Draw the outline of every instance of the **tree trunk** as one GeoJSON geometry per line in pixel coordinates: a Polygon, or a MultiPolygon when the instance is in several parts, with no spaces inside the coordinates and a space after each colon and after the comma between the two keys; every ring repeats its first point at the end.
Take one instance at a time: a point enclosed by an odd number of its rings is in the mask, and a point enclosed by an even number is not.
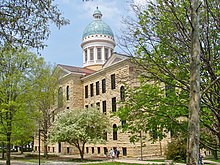
{"type": "Polygon", "coordinates": [[[47,138],[47,132],[48,131],[44,130],[44,141],[43,139],[44,147],[44,156],[47,160],[48,156],[48,151],[47,138]]]}
{"type": "Polygon", "coordinates": [[[4,147],[5,149],[4,142],[2,142],[2,161],[4,158],[4,152],[5,154],[4,150],[5,151],[4,147]]]}
{"type": "Polygon", "coordinates": [[[46,112],[44,115],[44,123],[43,134],[44,138],[43,136],[44,150],[44,156],[47,160],[48,156],[48,152],[47,137],[47,133],[48,125],[48,121],[49,117],[48,119],[47,114],[46,112]]]}
{"type": "Polygon", "coordinates": [[[188,134],[187,155],[187,165],[198,165],[199,149],[200,124],[200,53],[199,32],[199,19],[198,10],[199,6],[198,4],[198,0],[191,0],[191,23],[192,27],[191,40],[191,46],[190,67],[190,93],[189,110],[189,114],[188,129],[189,133],[188,134]]]}
{"type": "Polygon", "coordinates": [[[22,155],[24,151],[23,145],[23,142],[21,142],[21,148],[20,149],[22,155]]]}
{"type": "Polygon", "coordinates": [[[76,142],[74,145],[78,148],[80,155],[81,160],[85,159],[84,158],[84,151],[85,143],[82,144],[82,150],[79,144],[79,141],[76,145],[76,142]]]}
{"type": "Polygon", "coordinates": [[[11,138],[11,133],[9,133],[11,132],[7,133],[7,139],[6,152],[6,165],[10,165],[10,154],[11,142],[10,144],[11,140],[10,142],[11,138]]]}

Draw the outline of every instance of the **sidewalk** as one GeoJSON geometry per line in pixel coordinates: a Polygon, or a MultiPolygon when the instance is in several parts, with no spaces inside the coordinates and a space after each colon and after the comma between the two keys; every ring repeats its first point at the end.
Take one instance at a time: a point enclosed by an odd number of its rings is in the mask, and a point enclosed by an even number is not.
{"type": "MultiPolygon", "coordinates": [[[[75,162],[53,161],[48,161],[45,163],[40,163],[43,165],[77,165],[90,164],[103,163],[108,162],[112,162],[112,160],[105,160],[107,161],[84,162],[86,163],[75,162]]],[[[143,164],[141,165],[148,164],[164,164],[169,165],[170,162],[160,162],[150,161],[144,160],[144,161],[132,159],[114,159],[113,162],[117,162],[133,164],[143,164]]],[[[38,163],[25,162],[21,161],[13,160],[11,162],[12,165],[38,165],[38,163]]],[[[211,164],[220,165],[220,163],[208,160],[204,160],[204,163],[207,164],[211,164]]],[[[4,165],[5,164],[5,160],[0,160],[0,165],[4,165]]],[[[175,163],[175,165],[186,165],[183,163],[175,163]]]]}

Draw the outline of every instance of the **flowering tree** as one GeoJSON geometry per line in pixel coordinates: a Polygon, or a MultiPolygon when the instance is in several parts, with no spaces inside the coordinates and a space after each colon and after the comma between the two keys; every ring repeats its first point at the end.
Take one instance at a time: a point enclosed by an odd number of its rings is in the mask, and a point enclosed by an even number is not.
{"type": "Polygon", "coordinates": [[[85,158],[84,157],[84,152],[85,144],[88,143],[104,142],[105,140],[104,136],[107,131],[108,133],[108,131],[110,127],[110,122],[108,117],[99,111],[95,109],[75,109],[73,110],[66,110],[57,116],[57,118],[54,123],[50,132],[50,133],[49,137],[51,142],[66,142],[78,148],[80,155],[81,159],[85,158]]]}

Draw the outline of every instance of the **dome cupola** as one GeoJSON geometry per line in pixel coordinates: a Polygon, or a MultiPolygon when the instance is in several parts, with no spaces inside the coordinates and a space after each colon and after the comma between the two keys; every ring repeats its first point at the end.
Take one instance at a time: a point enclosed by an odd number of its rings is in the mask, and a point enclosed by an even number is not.
{"type": "Polygon", "coordinates": [[[97,6],[97,8],[94,12],[93,15],[94,19],[85,29],[83,33],[83,38],[88,37],[88,36],[98,34],[103,35],[107,35],[113,37],[114,37],[113,33],[110,27],[104,22],[103,22],[101,18],[102,18],[102,14],[100,10],[98,8],[97,6]]]}
{"type": "Polygon", "coordinates": [[[99,70],[108,58],[110,57],[115,46],[114,36],[112,31],[110,27],[104,22],[102,20],[102,15],[101,11],[97,7],[93,14],[93,21],[88,25],[86,27],[83,33],[81,46],[83,49],[83,66],[94,70],[99,70]]]}

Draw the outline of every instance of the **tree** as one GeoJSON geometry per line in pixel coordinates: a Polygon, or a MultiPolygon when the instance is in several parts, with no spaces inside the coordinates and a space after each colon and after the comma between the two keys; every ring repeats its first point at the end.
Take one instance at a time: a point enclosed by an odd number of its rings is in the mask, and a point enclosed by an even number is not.
{"type": "Polygon", "coordinates": [[[18,0],[3,0],[0,5],[1,9],[0,15],[1,19],[0,34],[0,45],[5,45],[3,44],[8,43],[13,46],[25,46],[39,49],[44,48],[45,44],[42,42],[49,37],[50,32],[49,27],[50,21],[60,28],[61,26],[70,23],[65,19],[61,15],[61,13],[57,7],[57,6],[53,4],[53,0],[41,0],[37,1],[33,0],[26,0],[22,1],[18,0]]]}
{"type": "Polygon", "coordinates": [[[110,126],[110,122],[108,117],[99,111],[95,109],[76,109],[72,110],[66,110],[59,114],[52,127],[49,135],[51,143],[52,142],[66,142],[76,147],[79,151],[81,159],[85,158],[84,157],[84,148],[86,143],[90,143],[103,142],[105,141],[104,137],[105,133],[109,130],[110,126]]]}
{"type": "Polygon", "coordinates": [[[24,49],[6,49],[1,51],[1,61],[2,65],[0,65],[1,69],[0,76],[0,114],[1,132],[2,136],[4,136],[6,140],[6,164],[10,165],[10,155],[11,139],[16,130],[14,129],[18,123],[23,122],[26,117],[35,120],[39,116],[35,113],[37,109],[34,100],[35,100],[34,89],[35,76],[40,66],[43,61],[43,58],[40,58],[24,49]]]}
{"type": "Polygon", "coordinates": [[[39,126],[40,132],[43,137],[42,140],[44,144],[44,156],[46,157],[48,156],[47,147],[48,141],[47,143],[48,135],[48,131],[51,126],[51,123],[54,116],[54,112],[51,110],[55,100],[54,99],[57,95],[58,75],[56,71],[55,72],[55,67],[46,63],[42,63],[41,67],[39,68],[38,73],[36,76],[36,83],[35,81],[36,86],[35,87],[36,97],[35,101],[37,105],[38,109],[41,114],[41,118],[39,118],[38,123],[39,121],[39,126]]]}
{"type": "MultiPolygon", "coordinates": [[[[165,97],[159,98],[154,100],[157,101],[155,109],[157,109],[166,105],[163,112],[165,117],[167,113],[166,121],[174,121],[173,126],[179,117],[171,114],[170,112],[171,108],[173,114],[181,114],[186,118],[189,114],[188,110],[181,111],[181,107],[189,107],[189,98],[191,89],[190,86],[190,71],[192,74],[192,68],[190,65],[190,55],[193,48],[191,34],[195,29],[192,18],[190,16],[190,10],[192,7],[192,1],[175,1],[159,0],[155,2],[149,2],[143,9],[133,4],[133,8],[137,18],[124,20],[128,27],[128,32],[123,32],[124,36],[122,36],[122,44],[125,48],[134,47],[135,58],[133,59],[134,63],[138,65],[141,71],[141,82],[143,78],[145,82],[156,83],[165,97]],[[165,94],[166,88],[175,91],[170,95],[165,94]],[[169,120],[170,116],[177,117],[176,120],[169,120]]],[[[220,42],[218,33],[219,27],[220,14],[217,6],[219,5],[217,1],[212,1],[206,0],[202,3],[199,3],[200,7],[196,8],[200,18],[199,31],[199,44],[201,51],[201,92],[196,91],[198,96],[201,95],[201,116],[200,120],[201,124],[201,128],[206,128],[210,130],[211,133],[219,139],[220,138],[219,125],[219,92],[220,87],[219,76],[219,64],[220,60],[219,51],[219,47],[217,46],[220,42]]],[[[206,143],[207,138],[199,140],[208,148],[213,149],[212,143],[206,143]]],[[[160,130],[169,130],[171,125],[165,122],[160,130]]],[[[144,108],[148,109],[149,104],[144,105],[142,101],[144,108]]],[[[156,122],[153,120],[147,120],[150,122],[156,122]]],[[[160,112],[157,116],[158,118],[161,114],[160,112]]],[[[132,100],[129,97],[128,102],[132,100]]],[[[141,97],[145,97],[143,93],[141,97]]],[[[199,83],[198,78],[196,83],[199,83]]],[[[140,84],[145,86],[145,83],[140,84]]]]}

